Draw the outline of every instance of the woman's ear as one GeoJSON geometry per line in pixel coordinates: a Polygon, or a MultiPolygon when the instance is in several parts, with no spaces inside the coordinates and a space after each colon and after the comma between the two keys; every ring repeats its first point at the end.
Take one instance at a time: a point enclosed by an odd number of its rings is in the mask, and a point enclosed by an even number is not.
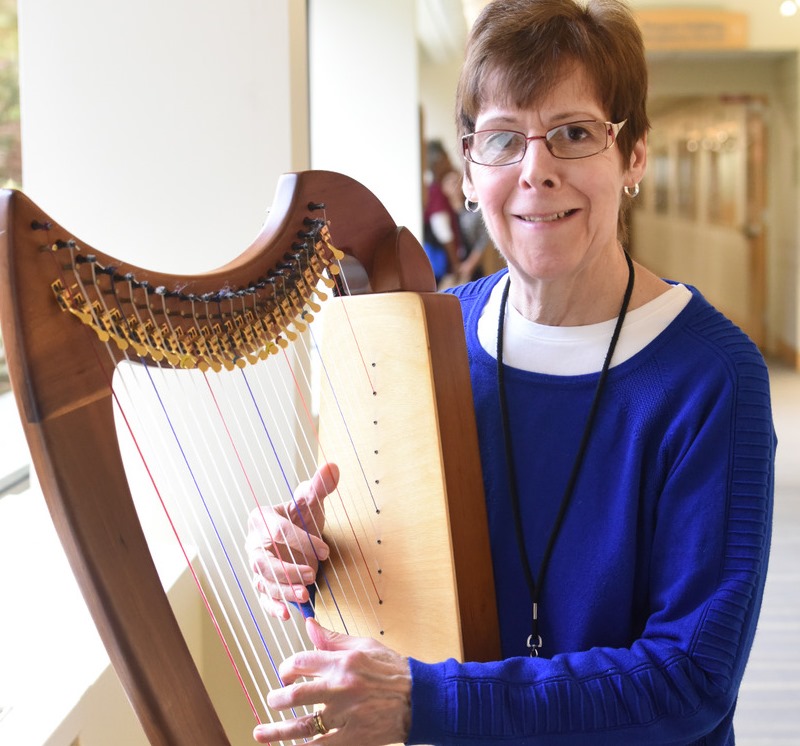
{"type": "Polygon", "coordinates": [[[628,173],[633,183],[640,183],[645,175],[647,158],[647,137],[645,133],[643,137],[636,141],[630,156],[630,164],[628,173]]]}

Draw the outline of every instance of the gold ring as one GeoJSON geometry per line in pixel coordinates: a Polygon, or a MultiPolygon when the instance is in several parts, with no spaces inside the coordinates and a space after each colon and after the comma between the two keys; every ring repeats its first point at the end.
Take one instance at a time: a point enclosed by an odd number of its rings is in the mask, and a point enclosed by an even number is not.
{"type": "Polygon", "coordinates": [[[313,715],[314,730],[316,735],[324,735],[328,733],[329,729],[323,724],[322,719],[322,710],[316,710],[313,715]]]}

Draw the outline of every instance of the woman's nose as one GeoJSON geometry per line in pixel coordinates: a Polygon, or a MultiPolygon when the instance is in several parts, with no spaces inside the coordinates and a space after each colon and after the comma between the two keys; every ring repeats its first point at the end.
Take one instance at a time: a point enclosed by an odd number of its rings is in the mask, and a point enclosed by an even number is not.
{"type": "Polygon", "coordinates": [[[544,137],[537,137],[528,139],[526,151],[520,164],[520,180],[527,185],[535,187],[540,185],[549,186],[554,186],[558,160],[550,153],[544,137]]]}

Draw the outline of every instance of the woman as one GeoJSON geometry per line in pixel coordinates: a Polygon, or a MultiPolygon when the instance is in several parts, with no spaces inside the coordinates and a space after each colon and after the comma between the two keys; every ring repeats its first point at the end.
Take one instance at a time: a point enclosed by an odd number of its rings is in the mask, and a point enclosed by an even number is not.
{"type": "MultiPolygon", "coordinates": [[[[507,261],[508,270],[455,289],[463,308],[480,442],[504,660],[483,664],[427,663],[403,658],[373,641],[338,636],[310,622],[308,630],[320,652],[298,654],[281,668],[288,686],[269,695],[274,708],[322,702],[319,714],[257,729],[260,742],[331,732],[319,740],[332,744],[643,744],[734,744],[733,718],[737,693],[753,638],[767,567],[775,447],[766,368],[755,346],[690,287],[664,282],[628,258],[622,247],[625,208],[638,191],[646,166],[646,70],[640,34],[627,8],[613,0],[497,0],[486,7],[471,33],[456,102],[465,158],[464,195],[480,209],[492,239],[507,261]],[[311,676],[311,682],[291,686],[298,676],[311,676]]],[[[315,510],[337,474],[327,466],[299,493],[315,510]]],[[[276,547],[254,552],[254,564],[266,571],[276,547]]],[[[313,574],[314,567],[296,567],[298,583],[313,574]]],[[[280,600],[280,590],[262,585],[267,594],[280,600]]]]}
{"type": "Polygon", "coordinates": [[[431,180],[428,185],[423,217],[424,237],[423,246],[432,265],[437,286],[441,287],[442,281],[446,275],[456,273],[460,270],[462,249],[458,215],[447,196],[444,186],[445,178],[454,171],[449,157],[440,141],[434,140],[427,143],[426,150],[426,161],[431,180]]]}

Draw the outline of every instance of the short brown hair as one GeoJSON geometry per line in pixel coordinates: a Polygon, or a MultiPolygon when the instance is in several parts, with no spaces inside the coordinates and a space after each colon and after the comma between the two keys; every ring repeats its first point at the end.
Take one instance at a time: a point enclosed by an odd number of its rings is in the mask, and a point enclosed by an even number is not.
{"type": "Polygon", "coordinates": [[[542,98],[576,64],[583,68],[594,86],[597,98],[612,121],[628,120],[616,143],[625,162],[629,160],[635,142],[646,135],[650,123],[646,113],[647,69],[640,30],[628,7],[618,0],[494,0],[482,10],[471,31],[457,91],[456,116],[459,137],[474,132],[477,116],[490,97],[495,101],[502,99],[518,108],[526,108],[542,98]]]}

